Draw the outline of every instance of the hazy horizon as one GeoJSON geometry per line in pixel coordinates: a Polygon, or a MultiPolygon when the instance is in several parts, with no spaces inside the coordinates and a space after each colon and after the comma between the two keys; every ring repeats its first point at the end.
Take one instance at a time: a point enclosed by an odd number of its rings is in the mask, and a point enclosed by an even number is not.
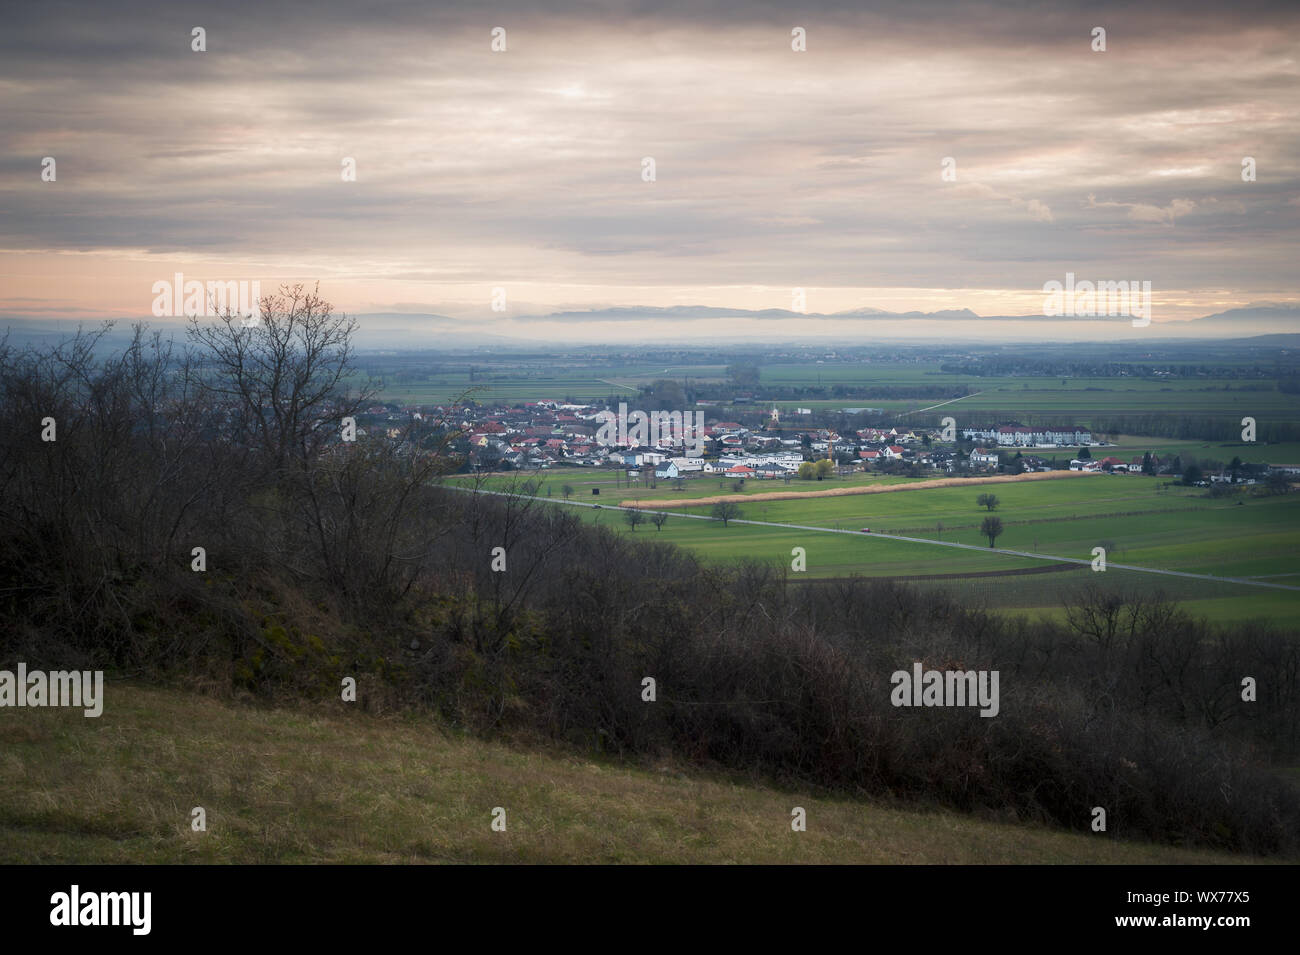
{"type": "MultiPolygon", "coordinates": [[[[964,309],[995,316],[1039,314],[1045,283],[1066,277],[1151,283],[1152,327],[1100,324],[1088,335],[1182,334],[1175,323],[1261,302],[1300,304],[1294,261],[1300,213],[1300,9],[1282,2],[1232,10],[1206,3],[1028,5],[888,3],[863,11],[824,1],[787,12],[774,4],[571,4],[562,12],[519,1],[491,7],[393,2],[363,16],[348,4],[155,3],[120,10],[96,5],[16,7],[1,38],[0,317],[24,320],[147,319],[155,283],[179,273],[199,281],[307,282],[348,313],[448,315],[460,330],[548,340],[578,336],[747,336],[746,329],[713,322],[555,322],[544,317],[568,310],[688,306],[791,310],[798,289],[810,314],[869,307],[894,312],[964,309]],[[1106,29],[1106,51],[1094,51],[1093,28],[1106,29]],[[46,157],[56,160],[55,181],[41,180],[46,157]],[[492,51],[495,27],[505,29],[505,50],[492,51]],[[1245,158],[1255,160],[1255,181],[1242,179],[1245,158]],[[204,51],[192,50],[194,27],[203,28],[204,51]],[[792,50],[794,30],[804,30],[805,51],[792,50]]],[[[1023,326],[991,322],[975,337],[1017,336],[1023,326]]],[[[779,337],[819,336],[815,321],[800,319],[779,337]]],[[[943,323],[907,331],[941,339],[957,330],[943,323]]]]}

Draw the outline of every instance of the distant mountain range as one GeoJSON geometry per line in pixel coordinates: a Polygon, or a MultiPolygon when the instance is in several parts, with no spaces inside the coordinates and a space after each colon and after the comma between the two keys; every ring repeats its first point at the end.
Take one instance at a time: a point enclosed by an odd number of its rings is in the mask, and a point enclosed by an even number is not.
{"type": "Polygon", "coordinates": [[[1183,323],[1198,334],[1231,334],[1239,331],[1242,325],[1249,324],[1261,329],[1260,333],[1271,332],[1286,334],[1300,332],[1300,307],[1277,305],[1259,305],[1225,311],[1183,323]]]}
{"type": "Polygon", "coordinates": [[[896,313],[873,308],[862,308],[832,313],[800,312],[784,309],[768,309],[756,310],[699,306],[672,306],[668,307],[616,307],[587,310],[573,310],[521,317],[518,321],[564,321],[569,322],[612,321],[639,321],[655,318],[665,318],[683,320],[697,320],[727,318],[778,319],[848,319],[863,318],[889,320],[904,318],[941,320],[958,319],[978,319],[982,317],[967,309],[896,313]]]}
{"type": "MultiPolygon", "coordinates": [[[[490,349],[535,348],[541,343],[582,344],[584,324],[628,322],[629,333],[622,345],[656,344],[660,336],[677,337],[681,331],[668,328],[668,322],[687,327],[680,344],[775,343],[836,340],[855,344],[882,338],[899,341],[948,342],[1115,340],[1120,329],[1125,339],[1224,339],[1300,333],[1300,306],[1260,303],[1183,321],[1154,322],[1147,328],[1134,328],[1123,318],[1016,316],[981,316],[969,309],[893,312],[867,307],[831,313],[802,313],[784,309],[757,310],[701,306],[621,307],[504,316],[458,318],[434,313],[387,312],[355,314],[359,328],[355,345],[365,349],[490,349]],[[757,322],[752,330],[689,329],[692,323],[739,319],[757,322]],[[530,325],[572,326],[574,333],[567,336],[548,329],[529,336],[530,325]],[[493,329],[505,326],[514,334],[503,334],[493,329]],[[822,323],[819,328],[800,324],[811,321],[822,323]]],[[[94,330],[99,322],[0,317],[0,336],[7,330],[11,343],[59,340],[81,326],[94,330]]],[[[183,321],[148,319],[149,325],[183,339],[183,321]]],[[[130,321],[119,321],[103,344],[119,345],[130,332],[130,321]]]]}
{"type": "MultiPolygon", "coordinates": [[[[1054,324],[1108,320],[1085,316],[1046,317],[1040,314],[1020,315],[980,315],[967,308],[927,312],[919,311],[895,312],[867,307],[829,313],[769,309],[755,310],[694,306],[651,307],[646,306],[563,311],[519,317],[516,321],[583,322],[639,321],[656,318],[699,320],[723,318],[833,320],[865,319],[883,321],[911,320],[1050,323],[1054,324]]],[[[1244,325],[1253,325],[1252,334],[1300,332],[1300,305],[1251,305],[1185,321],[1155,322],[1157,326],[1172,327],[1207,335],[1240,334],[1244,325]]]]}

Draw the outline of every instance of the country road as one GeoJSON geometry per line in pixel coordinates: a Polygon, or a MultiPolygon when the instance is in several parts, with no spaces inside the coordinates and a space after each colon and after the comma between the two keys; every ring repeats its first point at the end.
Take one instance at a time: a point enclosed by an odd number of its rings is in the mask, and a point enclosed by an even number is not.
{"type": "MultiPolygon", "coordinates": [[[[732,518],[730,523],[823,533],[846,534],[858,537],[870,537],[883,540],[907,542],[1055,562],[1091,566],[1091,559],[1077,558],[998,548],[890,534],[732,518]]],[[[1287,591],[1300,591],[1300,586],[1270,583],[1263,580],[1202,574],[1108,562],[1107,568],[1221,583],[1228,583],[1287,591]]],[[[529,499],[547,503],[618,511],[639,510],[634,508],[534,496],[529,499]]],[[[491,491],[447,485],[441,485],[449,489],[470,493],[477,493],[509,497],[530,497],[501,491],[491,491]]],[[[717,520],[709,515],[670,511],[659,511],[680,518],[713,521],[717,520]]]]}
{"type": "Polygon", "coordinates": [[[902,413],[906,415],[925,412],[937,408],[971,397],[981,394],[983,392],[975,392],[968,395],[961,396],[924,408],[902,413]]]}

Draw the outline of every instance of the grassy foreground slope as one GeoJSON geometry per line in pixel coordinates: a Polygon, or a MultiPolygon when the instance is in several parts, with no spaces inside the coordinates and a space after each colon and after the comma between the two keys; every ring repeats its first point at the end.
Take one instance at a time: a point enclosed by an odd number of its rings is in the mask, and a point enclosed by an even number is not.
{"type": "Polygon", "coordinates": [[[315,709],[264,709],[177,691],[113,683],[107,687],[104,714],[88,720],[77,709],[0,710],[0,863],[522,862],[537,863],[1205,863],[1254,861],[1243,857],[1115,841],[1103,834],[1085,836],[937,812],[903,811],[872,802],[817,798],[707,775],[682,775],[672,767],[641,770],[448,735],[429,723],[406,717],[378,717],[337,706],[315,709]],[[791,832],[790,811],[795,804],[807,809],[807,832],[791,832]],[[191,832],[190,813],[195,805],[206,809],[208,831],[191,832]],[[489,815],[495,806],[506,808],[507,832],[492,832],[489,815]]]}

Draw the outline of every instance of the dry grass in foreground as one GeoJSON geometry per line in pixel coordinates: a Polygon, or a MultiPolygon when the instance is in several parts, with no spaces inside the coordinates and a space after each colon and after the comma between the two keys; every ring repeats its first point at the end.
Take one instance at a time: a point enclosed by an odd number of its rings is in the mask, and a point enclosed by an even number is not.
{"type": "Polygon", "coordinates": [[[1096,476],[1101,472],[1052,471],[970,478],[949,478],[922,480],[903,484],[850,486],[811,491],[791,491],[720,495],[680,500],[657,500],[651,501],[623,500],[617,506],[649,509],[680,509],[684,507],[705,505],[710,506],[723,502],[746,503],[764,501],[790,500],[899,492],[937,488],[1066,479],[1096,476]]]}
{"type": "Polygon", "coordinates": [[[447,735],[426,721],[375,717],[348,710],[265,709],[182,692],[110,683],[103,717],[87,720],[79,710],[0,709],[0,863],[526,862],[531,863],[1209,863],[1253,860],[984,821],[942,812],[901,811],[874,803],[820,798],[728,781],[722,777],[638,770],[447,735]],[[790,811],[797,804],[807,809],[807,832],[791,832],[790,811]],[[208,832],[191,832],[190,811],[195,805],[206,808],[208,832]],[[490,812],[498,805],[507,809],[507,832],[490,831],[490,812]]]}

